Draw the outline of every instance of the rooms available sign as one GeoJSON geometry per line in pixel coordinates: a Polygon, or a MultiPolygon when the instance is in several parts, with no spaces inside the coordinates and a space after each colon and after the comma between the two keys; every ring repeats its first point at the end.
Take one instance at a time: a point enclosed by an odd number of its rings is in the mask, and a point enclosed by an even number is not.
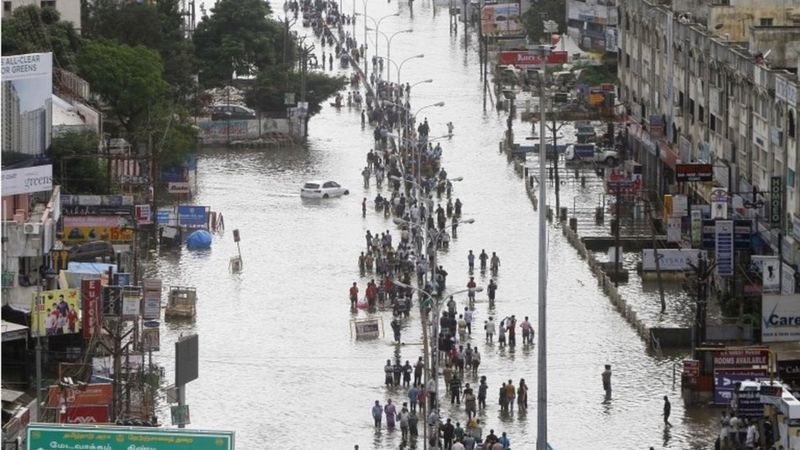
{"type": "Polygon", "coordinates": [[[800,341],[800,295],[780,295],[764,294],[762,297],[762,321],[761,325],[762,331],[762,342],[771,342],[800,341]]]}

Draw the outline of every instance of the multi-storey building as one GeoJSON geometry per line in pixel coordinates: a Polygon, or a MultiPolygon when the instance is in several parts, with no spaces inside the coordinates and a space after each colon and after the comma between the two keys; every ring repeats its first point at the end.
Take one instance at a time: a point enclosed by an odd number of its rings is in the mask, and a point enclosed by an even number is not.
{"type": "Polygon", "coordinates": [[[13,84],[7,80],[2,83],[2,128],[0,131],[2,134],[2,151],[12,151],[16,152],[20,151],[20,141],[19,137],[20,133],[20,99],[13,84]]]}
{"type": "Polygon", "coordinates": [[[81,1],[75,0],[3,0],[2,17],[9,15],[17,8],[24,6],[33,5],[38,6],[42,8],[49,7],[56,9],[60,14],[61,20],[72,23],[74,28],[80,33],[81,29],[81,1]]]}
{"type": "MultiPolygon", "coordinates": [[[[619,96],[628,113],[628,136],[633,154],[644,165],[646,186],[658,194],[695,191],[695,196],[708,200],[714,187],[725,187],[732,195],[734,208],[741,202],[752,199],[752,190],[764,193],[759,199],[766,201],[771,177],[782,177],[785,193],[781,230],[790,231],[793,223],[798,224],[796,240],[800,241],[800,181],[796,178],[799,169],[797,73],[800,44],[800,27],[796,19],[800,0],[768,0],[741,5],[735,0],[712,2],[700,0],[678,0],[672,5],[644,0],[626,0],[618,5],[619,26],[618,55],[619,96]],[[673,172],[678,162],[706,162],[714,165],[714,182],[682,186],[675,185],[673,172]]],[[[759,212],[764,217],[767,208],[762,208],[759,212]]]]}

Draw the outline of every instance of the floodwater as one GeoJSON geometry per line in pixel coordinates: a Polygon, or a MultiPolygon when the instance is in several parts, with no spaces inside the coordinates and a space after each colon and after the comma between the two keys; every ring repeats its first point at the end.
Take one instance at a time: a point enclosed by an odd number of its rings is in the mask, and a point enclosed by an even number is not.
{"type": "MultiPolygon", "coordinates": [[[[383,385],[383,364],[396,353],[390,334],[376,341],[353,340],[347,289],[354,280],[363,288],[368,278],[358,277],[357,262],[366,230],[395,232],[395,225],[372,210],[362,219],[360,201],[376,197],[375,186],[364,191],[360,174],[373,139],[371,129],[361,129],[357,110],[324,108],[310,123],[308,148],[273,151],[208,149],[198,159],[199,190],[194,202],[223,213],[227,229],[207,252],[167,251],[148,262],[148,275],[162,278],[165,285],[196,286],[199,300],[196,324],[162,326],[162,349],[155,359],[174,377],[174,341],[184,333],[200,334],[200,376],[187,387],[186,399],[191,411],[191,428],[235,430],[238,449],[286,448],[379,449],[398,448],[401,432],[374,431],[370,414],[372,402],[405,399],[405,390],[387,390],[383,385]],[[302,200],[298,193],[303,181],[330,178],[350,188],[350,196],[323,202],[302,200]],[[234,276],[228,269],[228,259],[237,253],[231,230],[240,229],[244,271],[234,276]]],[[[445,122],[453,121],[456,135],[443,141],[443,163],[451,177],[464,176],[453,192],[464,204],[464,217],[476,219],[474,224],[460,226],[457,240],[438,259],[449,272],[448,285],[456,290],[467,284],[467,250],[497,252],[501,260],[496,309],[490,312],[484,294],[479,294],[475,320],[512,315],[537,321],[537,218],[520,179],[497,148],[507,117],[493,110],[483,111],[475,35],[468,35],[466,53],[462,23],[456,36],[448,33],[448,17],[440,6],[435,17],[429,2],[420,0],[411,19],[406,2],[369,2],[367,14],[377,18],[399,11],[401,15],[383,20],[380,30],[389,33],[411,27],[414,33],[397,36],[392,43],[391,58],[399,60],[424,51],[426,57],[406,63],[401,76],[410,83],[433,77],[434,81],[412,89],[412,109],[445,100],[445,108],[427,108],[419,117],[428,117],[432,137],[445,134],[445,122]]],[[[684,355],[656,356],[648,353],[642,341],[605,298],[587,268],[555,226],[550,226],[548,246],[549,440],[554,449],[586,449],[709,448],[715,428],[707,412],[686,411],[680,399],[679,380],[673,385],[673,369],[684,355]],[[604,404],[600,376],[604,363],[613,364],[613,400],[604,404]],[[663,395],[672,400],[672,428],[664,428],[661,416],[663,395]]],[[[485,344],[481,330],[472,339],[483,355],[480,374],[487,376],[490,387],[487,410],[479,414],[485,433],[507,431],[514,449],[533,449],[536,435],[536,347],[507,349],[485,344]],[[495,393],[502,381],[522,379],[530,386],[528,414],[500,414],[495,393]]],[[[422,354],[418,309],[404,322],[401,359],[414,361],[422,354]]],[[[465,411],[447,405],[442,415],[464,423],[465,411]]],[[[169,409],[163,402],[159,412],[162,422],[169,423],[169,409]]],[[[388,331],[390,312],[380,313],[388,331]]],[[[359,21],[357,39],[363,38],[363,24],[359,21]]]]}

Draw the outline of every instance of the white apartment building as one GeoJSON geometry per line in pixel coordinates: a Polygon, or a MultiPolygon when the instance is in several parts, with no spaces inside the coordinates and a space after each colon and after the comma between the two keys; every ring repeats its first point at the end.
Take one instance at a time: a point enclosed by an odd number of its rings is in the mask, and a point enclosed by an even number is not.
{"type": "Polygon", "coordinates": [[[72,23],[75,29],[80,33],[81,29],[81,0],[3,0],[2,17],[9,15],[17,8],[24,6],[33,5],[41,7],[51,7],[56,9],[60,14],[62,20],[72,23]]]}

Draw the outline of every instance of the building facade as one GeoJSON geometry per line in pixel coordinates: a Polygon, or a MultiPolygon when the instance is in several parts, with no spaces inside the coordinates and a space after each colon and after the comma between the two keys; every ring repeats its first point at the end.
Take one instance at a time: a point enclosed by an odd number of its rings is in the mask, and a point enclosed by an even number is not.
{"type": "Polygon", "coordinates": [[[16,9],[23,6],[35,5],[42,8],[47,7],[51,7],[57,10],[60,14],[61,20],[72,23],[74,28],[80,33],[81,29],[81,1],[77,0],[3,0],[2,17],[9,15],[16,9]]]}
{"type": "MultiPolygon", "coordinates": [[[[632,0],[619,3],[618,75],[620,101],[626,106],[629,141],[633,154],[645,168],[644,183],[656,194],[693,192],[698,200],[708,201],[714,188],[728,189],[733,209],[745,216],[766,217],[772,177],[781,177],[783,190],[783,212],[779,229],[792,238],[793,223],[798,223],[796,239],[800,242],[800,194],[797,128],[797,74],[800,27],[794,25],[793,19],[799,0],[785,0],[780,6],[765,2],[763,9],[756,10],[749,6],[739,13],[733,1],[714,4],[700,0],[675,3],[675,8],[644,0],[632,0]],[[714,182],[679,186],[673,181],[676,163],[708,162],[714,166],[714,182]],[[753,20],[736,37],[748,37],[745,42],[731,40],[738,14],[749,14],[753,20]],[[691,8],[691,12],[681,11],[680,7],[691,8]]],[[[793,255],[796,240],[790,239],[783,243],[793,255]]]]}

